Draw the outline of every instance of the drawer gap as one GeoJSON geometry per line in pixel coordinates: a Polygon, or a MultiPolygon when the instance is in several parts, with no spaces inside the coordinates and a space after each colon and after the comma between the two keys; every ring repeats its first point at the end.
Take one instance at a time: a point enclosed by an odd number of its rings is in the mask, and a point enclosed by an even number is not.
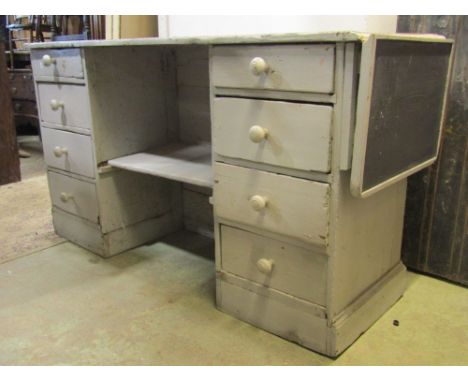
{"type": "Polygon", "coordinates": [[[291,103],[296,104],[307,104],[316,105],[329,106],[333,107],[335,105],[334,104],[330,102],[308,101],[294,100],[278,98],[259,97],[251,96],[226,95],[219,94],[214,96],[216,97],[214,98],[229,98],[242,99],[246,99],[250,100],[251,99],[268,101],[283,102],[291,103]]]}

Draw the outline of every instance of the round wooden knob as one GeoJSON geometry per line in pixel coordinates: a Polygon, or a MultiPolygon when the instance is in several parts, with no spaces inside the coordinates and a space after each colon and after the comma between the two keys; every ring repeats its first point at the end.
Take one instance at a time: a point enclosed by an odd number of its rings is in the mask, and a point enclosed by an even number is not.
{"type": "Polygon", "coordinates": [[[65,203],[69,201],[69,200],[73,198],[74,197],[70,194],[65,192],[61,192],[60,197],[61,201],[65,203]]]}
{"type": "Polygon", "coordinates": [[[50,105],[51,109],[55,111],[59,109],[60,108],[64,107],[64,103],[60,101],[53,99],[50,101],[50,105]]]}
{"type": "Polygon", "coordinates": [[[255,143],[259,143],[265,139],[266,139],[268,134],[268,130],[260,126],[256,125],[253,125],[249,130],[249,137],[251,141],[255,143]]]}
{"type": "Polygon", "coordinates": [[[53,151],[55,156],[57,157],[61,157],[61,156],[69,154],[68,153],[68,149],[64,147],[62,147],[56,146],[53,151]]]}
{"type": "Polygon", "coordinates": [[[256,263],[257,268],[260,272],[269,275],[267,274],[271,274],[274,265],[274,261],[270,259],[260,258],[256,263]]]}
{"type": "Polygon", "coordinates": [[[46,54],[42,56],[42,62],[44,66],[49,66],[55,62],[55,61],[50,55],[46,54]]]}
{"type": "Polygon", "coordinates": [[[264,197],[259,195],[255,195],[250,198],[250,204],[253,209],[257,211],[259,211],[267,207],[267,199],[264,197]]]}
{"type": "Polygon", "coordinates": [[[267,73],[269,67],[267,63],[263,58],[259,57],[254,57],[251,61],[249,66],[252,73],[257,76],[267,73]]]}

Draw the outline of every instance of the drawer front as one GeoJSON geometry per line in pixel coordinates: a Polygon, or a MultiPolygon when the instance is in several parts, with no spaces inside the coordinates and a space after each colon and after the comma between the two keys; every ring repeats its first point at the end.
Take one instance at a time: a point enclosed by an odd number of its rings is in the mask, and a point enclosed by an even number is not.
{"type": "Polygon", "coordinates": [[[98,204],[95,184],[77,179],[70,176],[63,175],[49,170],[48,175],[49,185],[52,204],[67,212],[71,213],[93,222],[98,223],[98,204]]]}
{"type": "Polygon", "coordinates": [[[315,253],[310,250],[261,236],[253,233],[222,225],[221,230],[221,266],[223,270],[263,285],[321,305],[325,305],[327,255],[315,253]]]}
{"type": "Polygon", "coordinates": [[[44,150],[44,156],[46,164],[49,166],[64,170],[92,178],[95,176],[95,168],[91,137],[86,135],[78,134],[55,129],[42,128],[42,138],[44,150]]]}
{"type": "Polygon", "coordinates": [[[313,45],[287,45],[265,46],[254,45],[224,46],[217,46],[212,49],[212,79],[215,87],[255,89],[324,93],[329,94],[334,92],[334,60],[335,50],[333,44],[317,44],[313,45]]]}
{"type": "Polygon", "coordinates": [[[22,116],[38,118],[37,106],[35,101],[25,100],[13,100],[13,107],[15,115],[22,116]]]}
{"type": "Polygon", "coordinates": [[[35,101],[36,100],[34,88],[34,84],[31,73],[22,73],[16,72],[18,73],[10,73],[11,85],[11,93],[13,99],[22,99],[26,100],[35,101]]]}
{"type": "Polygon", "coordinates": [[[213,108],[213,135],[215,152],[224,156],[249,160],[283,167],[309,171],[330,172],[330,154],[332,107],[326,106],[286,102],[231,98],[222,97],[214,99],[213,108]]]}
{"type": "Polygon", "coordinates": [[[65,127],[76,127],[89,130],[91,127],[91,122],[87,88],[86,86],[78,85],[68,85],[49,83],[38,83],[38,100],[40,111],[42,121],[65,127]]]}
{"type": "Polygon", "coordinates": [[[327,244],[328,222],[329,184],[315,182],[272,173],[219,163],[216,163],[214,167],[215,176],[214,181],[214,207],[215,213],[218,217],[263,229],[283,235],[299,238],[304,241],[323,246],[327,244]]]}
{"type": "Polygon", "coordinates": [[[29,70],[20,69],[23,71],[12,69],[14,70],[9,70],[9,77],[12,84],[19,82],[27,81],[33,83],[33,79],[32,72],[29,70]]]}
{"type": "Polygon", "coordinates": [[[35,77],[51,77],[58,78],[56,77],[71,78],[84,78],[84,73],[80,49],[66,49],[44,50],[31,50],[31,63],[35,77]]]}

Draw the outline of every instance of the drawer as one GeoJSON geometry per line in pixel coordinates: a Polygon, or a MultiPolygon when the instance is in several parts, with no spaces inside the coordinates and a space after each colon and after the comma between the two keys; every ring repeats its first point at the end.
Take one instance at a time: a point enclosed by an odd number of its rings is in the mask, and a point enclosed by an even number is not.
{"type": "Polygon", "coordinates": [[[98,221],[98,204],[95,184],[77,179],[67,175],[63,175],[49,170],[48,174],[49,186],[52,204],[57,207],[65,211],[81,217],[90,221],[97,223],[98,221]]]}
{"type": "Polygon", "coordinates": [[[92,178],[95,176],[95,167],[92,143],[90,136],[54,129],[46,128],[42,128],[42,137],[45,162],[49,166],[92,178]]]}
{"type": "Polygon", "coordinates": [[[243,159],[278,166],[300,170],[326,172],[330,172],[330,149],[331,137],[332,107],[328,106],[305,104],[286,102],[221,97],[215,99],[213,103],[213,128],[214,150],[217,154],[229,157],[243,159]]]}
{"type": "Polygon", "coordinates": [[[29,70],[22,69],[18,70],[12,69],[14,70],[9,70],[9,74],[10,82],[13,84],[17,82],[21,82],[25,81],[33,83],[33,76],[31,71],[29,70]]]}
{"type": "Polygon", "coordinates": [[[212,49],[212,80],[215,87],[276,90],[283,91],[312,92],[330,94],[334,92],[334,61],[335,49],[333,44],[303,44],[299,45],[259,45],[217,46],[212,49]]]}
{"type": "Polygon", "coordinates": [[[75,127],[90,130],[91,122],[88,96],[87,87],[82,85],[69,85],[49,83],[38,83],[38,101],[40,109],[41,120],[45,122],[66,127],[75,127]]]}
{"type": "Polygon", "coordinates": [[[316,253],[306,249],[242,230],[221,225],[221,268],[225,271],[266,286],[321,305],[325,305],[326,278],[327,272],[327,255],[316,253]]]}
{"type": "Polygon", "coordinates": [[[327,245],[328,225],[329,185],[324,183],[295,178],[288,176],[219,163],[215,163],[214,170],[214,192],[213,196],[215,213],[218,217],[263,229],[283,235],[295,237],[303,241],[322,246],[327,245]]]}
{"type": "Polygon", "coordinates": [[[10,77],[11,93],[13,99],[21,99],[33,101],[36,101],[35,93],[34,88],[34,83],[32,78],[32,74],[27,72],[18,72],[14,73],[10,73],[10,77]]]}
{"type": "Polygon", "coordinates": [[[37,106],[35,101],[25,100],[20,100],[14,99],[13,102],[13,108],[15,115],[21,116],[32,117],[37,118],[38,116],[37,110],[37,106]]]}
{"type": "Polygon", "coordinates": [[[84,73],[81,53],[80,49],[65,49],[43,50],[31,50],[31,63],[35,77],[51,77],[58,78],[56,77],[71,78],[84,78],[84,73]]]}

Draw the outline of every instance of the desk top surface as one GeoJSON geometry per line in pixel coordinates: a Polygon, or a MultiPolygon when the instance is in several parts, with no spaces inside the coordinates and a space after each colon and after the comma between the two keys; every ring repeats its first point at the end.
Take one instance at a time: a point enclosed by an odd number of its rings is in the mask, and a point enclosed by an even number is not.
{"type": "Polygon", "coordinates": [[[371,35],[377,38],[420,41],[435,42],[452,42],[442,36],[433,34],[404,34],[400,33],[390,34],[374,34],[355,32],[328,32],[316,34],[300,34],[296,33],[286,34],[239,35],[235,36],[221,36],[217,37],[211,36],[167,38],[160,38],[156,37],[127,39],[99,40],[63,41],[36,43],[26,44],[31,49],[70,48],[85,48],[100,47],[123,46],[142,46],[165,45],[216,45],[239,44],[261,44],[304,43],[348,42],[366,42],[371,35]]]}

